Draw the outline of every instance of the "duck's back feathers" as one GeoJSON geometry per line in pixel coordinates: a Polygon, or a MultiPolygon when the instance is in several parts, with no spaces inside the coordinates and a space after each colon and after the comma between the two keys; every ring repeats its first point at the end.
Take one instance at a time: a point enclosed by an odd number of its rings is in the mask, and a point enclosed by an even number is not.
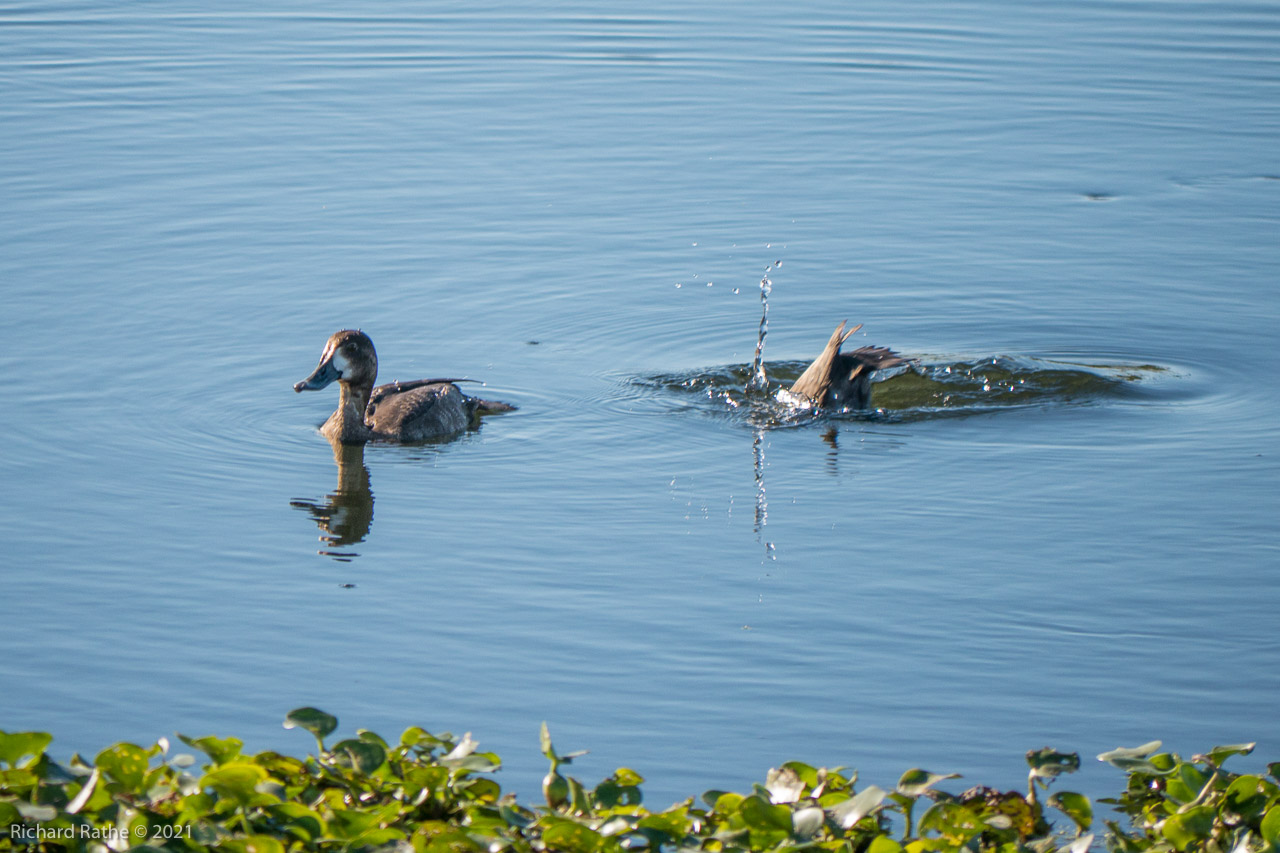
{"type": "Polygon", "coordinates": [[[365,414],[365,422],[377,436],[393,437],[400,441],[418,441],[451,435],[466,429],[472,422],[474,408],[472,403],[451,380],[419,380],[411,382],[387,384],[373,389],[365,414]]]}

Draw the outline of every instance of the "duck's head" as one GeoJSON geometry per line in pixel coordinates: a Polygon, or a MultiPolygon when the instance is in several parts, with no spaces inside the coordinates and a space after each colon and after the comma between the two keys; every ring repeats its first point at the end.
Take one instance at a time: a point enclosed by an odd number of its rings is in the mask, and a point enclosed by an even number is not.
{"type": "Polygon", "coordinates": [[[323,389],[334,381],[357,386],[372,386],[377,373],[377,356],[371,339],[359,330],[343,330],[332,335],[328,340],[317,367],[308,377],[292,386],[296,392],[323,389]]]}

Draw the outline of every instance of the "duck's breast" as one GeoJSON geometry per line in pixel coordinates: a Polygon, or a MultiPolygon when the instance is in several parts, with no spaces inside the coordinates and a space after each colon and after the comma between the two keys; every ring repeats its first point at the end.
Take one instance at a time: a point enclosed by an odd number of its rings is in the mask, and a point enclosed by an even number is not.
{"type": "Polygon", "coordinates": [[[469,426],[468,399],[457,386],[446,382],[423,384],[413,383],[407,386],[387,385],[375,389],[366,410],[366,421],[378,436],[402,441],[417,441],[447,436],[463,431],[469,426]]]}

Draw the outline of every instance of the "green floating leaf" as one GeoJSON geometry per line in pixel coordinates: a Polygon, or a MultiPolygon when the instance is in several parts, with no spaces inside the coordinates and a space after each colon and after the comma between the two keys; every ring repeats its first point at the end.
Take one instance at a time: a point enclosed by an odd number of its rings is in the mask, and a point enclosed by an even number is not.
{"type": "Polygon", "coordinates": [[[1153,741],[1134,748],[1117,748],[1097,756],[1098,760],[1106,762],[1126,772],[1138,772],[1160,776],[1168,775],[1174,771],[1174,767],[1160,767],[1147,758],[1156,753],[1162,745],[1162,741],[1153,741]]]}
{"type": "Polygon", "coordinates": [[[1202,806],[1183,813],[1172,815],[1162,823],[1161,834],[1178,850],[1185,850],[1193,846],[1198,846],[1200,842],[1208,838],[1213,829],[1214,815],[1212,808],[1202,806]]]}
{"type": "Polygon", "coordinates": [[[329,818],[329,828],[334,837],[347,841],[352,841],[378,828],[381,820],[379,814],[349,809],[334,808],[331,812],[329,818]]]}
{"type": "MultiPolygon", "coordinates": [[[[232,851],[232,853],[285,853],[285,849],[281,842],[274,837],[263,835],[252,835],[242,838],[225,839],[219,843],[218,849],[232,851]]],[[[135,847],[135,851],[139,849],[135,847]]]]}
{"type": "Polygon", "coordinates": [[[138,793],[149,769],[150,757],[148,751],[136,745],[127,743],[119,743],[102,751],[95,759],[95,766],[106,773],[111,778],[125,787],[128,791],[138,793]]]}
{"type": "Polygon", "coordinates": [[[202,789],[210,788],[220,795],[244,804],[255,798],[258,784],[267,780],[268,776],[265,770],[257,764],[243,761],[228,763],[215,768],[204,775],[199,782],[202,789]]]}
{"type": "Polygon", "coordinates": [[[31,804],[25,802],[19,801],[13,804],[13,805],[22,818],[39,822],[45,822],[53,820],[57,817],[57,810],[51,806],[31,804]]]}
{"type": "Polygon", "coordinates": [[[886,835],[879,835],[873,839],[867,849],[867,853],[901,853],[905,849],[897,841],[886,835]]]}
{"type": "Polygon", "coordinates": [[[870,785],[850,799],[838,804],[831,809],[831,814],[834,820],[844,829],[850,829],[860,820],[879,809],[888,792],[874,785],[870,785]]]}
{"type": "Polygon", "coordinates": [[[1146,758],[1155,753],[1162,747],[1162,741],[1155,740],[1134,748],[1119,747],[1098,755],[1098,760],[1110,763],[1117,759],[1139,759],[1146,758]]]}
{"type": "Polygon", "coordinates": [[[1280,803],[1270,807],[1264,816],[1260,824],[1261,833],[1264,839],[1274,847],[1280,846],[1280,803]]]}
{"type": "Polygon", "coordinates": [[[89,800],[93,794],[100,778],[101,770],[96,767],[84,783],[74,799],[70,801],[66,807],[67,814],[75,814],[79,812],[89,800]]]}
{"type": "Polygon", "coordinates": [[[320,741],[336,730],[338,723],[337,718],[327,713],[312,707],[302,707],[290,711],[286,716],[283,725],[285,729],[301,728],[311,733],[320,741]]]}
{"type": "Polygon", "coordinates": [[[673,842],[689,834],[692,830],[688,806],[676,806],[664,812],[646,815],[639,820],[636,825],[638,829],[654,831],[664,835],[673,842]]]}
{"type": "Polygon", "coordinates": [[[503,821],[509,826],[516,827],[522,829],[531,825],[536,820],[535,816],[527,812],[516,804],[505,802],[499,806],[499,813],[503,821]]]}
{"type": "Polygon", "coordinates": [[[934,785],[941,781],[949,779],[960,778],[958,774],[938,774],[929,772],[919,768],[913,768],[902,775],[897,785],[898,792],[909,797],[917,797],[923,794],[934,785]]]}
{"type": "Polygon", "coordinates": [[[952,844],[963,845],[984,830],[986,824],[967,807],[954,802],[939,802],[932,805],[920,818],[919,827],[920,832],[933,831],[952,844]]]}
{"type": "Polygon", "coordinates": [[[614,778],[620,786],[626,787],[633,786],[638,786],[644,782],[644,778],[632,769],[624,767],[620,767],[613,774],[614,778]]]}
{"type": "Polygon", "coordinates": [[[617,781],[612,777],[602,781],[591,794],[597,806],[601,808],[611,809],[621,805],[639,805],[643,799],[639,787],[632,785],[619,785],[617,781]]]}
{"type": "Polygon", "coordinates": [[[1256,743],[1214,746],[1208,753],[1195,756],[1195,760],[1204,760],[1216,767],[1220,767],[1227,758],[1236,755],[1248,755],[1256,748],[1256,743]]]}
{"type": "Polygon", "coordinates": [[[343,765],[352,767],[362,774],[368,775],[378,769],[386,759],[386,753],[383,747],[376,743],[364,740],[346,739],[334,745],[331,750],[343,765]]]}
{"type": "Polygon", "coordinates": [[[1064,773],[1076,772],[1080,766],[1080,759],[1078,753],[1063,753],[1046,747],[1039,750],[1033,750],[1026,753],[1026,760],[1030,768],[1032,777],[1047,778],[1052,778],[1064,773]]]}
{"type": "Polygon", "coordinates": [[[540,748],[543,755],[553,762],[557,762],[558,758],[555,752],[547,723],[543,720],[540,730],[540,748]]]}
{"type": "Polygon", "coordinates": [[[206,736],[199,738],[191,738],[179,733],[178,738],[188,745],[200,750],[210,757],[215,766],[234,760],[240,756],[243,746],[242,741],[234,737],[220,738],[213,736],[206,736]]]}
{"type": "Polygon", "coordinates": [[[1275,785],[1259,776],[1253,775],[1245,775],[1237,778],[1229,785],[1224,795],[1225,805],[1238,820],[1253,821],[1259,818],[1279,793],[1275,785]]]}
{"type": "Polygon", "coordinates": [[[570,821],[559,821],[543,831],[542,838],[547,849],[561,851],[568,853],[594,853],[600,849],[604,842],[603,836],[586,826],[570,821]]]}
{"type": "Polygon", "coordinates": [[[1177,768],[1177,772],[1168,777],[1165,784],[1166,796],[1178,805],[1186,804],[1197,799],[1208,781],[1208,777],[1194,765],[1189,763],[1181,763],[1177,768]]]}
{"type": "Polygon", "coordinates": [[[799,838],[806,839],[812,838],[821,831],[825,823],[825,811],[819,807],[808,807],[797,810],[792,817],[794,834],[799,838]]]}
{"type": "Polygon", "coordinates": [[[551,809],[558,809],[562,807],[568,802],[570,793],[568,780],[553,769],[544,777],[542,785],[545,800],[551,809]]]}
{"type": "Polygon", "coordinates": [[[413,726],[408,728],[401,734],[400,746],[433,748],[442,744],[442,740],[419,726],[413,726]]]}
{"type": "MultiPolygon", "coordinates": [[[[714,801],[710,803],[713,811],[723,815],[728,815],[738,811],[745,797],[735,792],[719,792],[714,801]]],[[[708,791],[703,796],[705,798],[718,793],[714,791],[708,791]]]]}
{"type": "Polygon", "coordinates": [[[52,734],[40,732],[23,732],[7,733],[0,730],[0,762],[14,768],[31,765],[41,757],[52,740],[52,734]],[[23,758],[28,758],[24,763],[23,758]]]}
{"type": "Polygon", "coordinates": [[[790,833],[793,828],[791,810],[782,805],[772,805],[760,797],[753,795],[743,799],[738,810],[747,826],[754,830],[764,831],[779,830],[790,833]]]}
{"type": "Polygon", "coordinates": [[[325,821],[319,813],[300,803],[294,802],[282,802],[268,808],[268,812],[285,827],[286,832],[304,843],[313,841],[324,836],[327,831],[325,821]]]}
{"type": "Polygon", "coordinates": [[[1093,817],[1092,806],[1087,796],[1073,792],[1064,791],[1055,793],[1048,800],[1049,805],[1065,813],[1077,826],[1080,832],[1087,831],[1091,826],[1093,817]]]}

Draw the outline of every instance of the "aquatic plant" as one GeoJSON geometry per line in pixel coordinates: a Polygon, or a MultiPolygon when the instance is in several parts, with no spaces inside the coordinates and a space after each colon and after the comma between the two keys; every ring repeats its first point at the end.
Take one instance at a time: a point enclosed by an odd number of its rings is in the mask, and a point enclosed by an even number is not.
{"type": "MultiPolygon", "coordinates": [[[[338,719],[315,708],[300,708],[287,715],[284,726],[311,732],[317,753],[302,760],[271,751],[247,755],[236,737],[178,737],[207,758],[197,771],[195,756],[174,751],[166,738],[149,747],[119,742],[87,761],[75,754],[64,766],[49,756],[50,734],[35,732],[0,733],[0,849],[105,853],[109,850],[281,853],[288,851],[393,851],[397,853],[494,853],[654,851],[839,851],[879,853],[969,850],[1082,852],[1095,844],[1093,806],[1084,795],[1062,791],[1040,798],[1057,777],[1079,769],[1079,755],[1046,749],[1029,752],[1026,793],[975,786],[955,795],[941,786],[956,776],[909,769],[891,789],[858,784],[858,773],[788,761],[747,792],[710,791],[657,811],[644,806],[639,773],[622,767],[591,788],[560,771],[583,753],[558,753],[544,724],[540,745],[551,766],[543,785],[545,804],[519,804],[489,776],[501,763],[468,734],[458,737],[409,727],[394,744],[367,730],[328,745],[338,719]]],[[[1280,846],[1280,764],[1269,764],[1269,777],[1233,774],[1221,767],[1227,757],[1251,752],[1252,745],[1218,747],[1189,760],[1161,751],[1157,742],[1098,756],[1129,774],[1125,792],[1109,802],[1128,824],[1106,819],[1106,846],[1113,851],[1268,851],[1280,846]]]]}

